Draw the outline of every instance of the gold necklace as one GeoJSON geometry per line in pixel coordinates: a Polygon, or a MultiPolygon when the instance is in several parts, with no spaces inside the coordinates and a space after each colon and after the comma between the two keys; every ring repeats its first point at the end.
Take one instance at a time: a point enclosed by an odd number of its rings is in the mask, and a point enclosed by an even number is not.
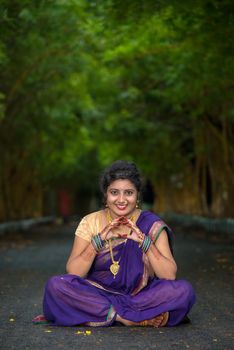
{"type": "MultiPolygon", "coordinates": [[[[109,224],[111,223],[113,219],[112,219],[109,208],[107,211],[107,220],[109,224]]],[[[135,217],[134,218],[134,213],[130,218],[131,221],[134,221],[135,217]]]]}
{"type": "Polygon", "coordinates": [[[115,279],[115,277],[118,273],[120,266],[119,264],[120,260],[120,258],[118,261],[114,260],[113,252],[112,248],[112,244],[111,240],[109,240],[109,244],[110,252],[112,263],[110,266],[110,270],[111,272],[114,276],[115,279]]]}
{"type": "MultiPolygon", "coordinates": [[[[118,260],[114,260],[113,252],[112,247],[112,243],[110,238],[108,241],[110,250],[110,254],[112,262],[111,266],[110,264],[110,270],[113,275],[114,275],[114,279],[118,273],[120,266],[119,261],[120,263],[120,259],[117,261],[118,260]]],[[[107,219],[110,224],[112,221],[109,209],[107,212],[107,219]]],[[[134,215],[129,219],[132,221],[133,221],[134,217],[134,215]]]]}

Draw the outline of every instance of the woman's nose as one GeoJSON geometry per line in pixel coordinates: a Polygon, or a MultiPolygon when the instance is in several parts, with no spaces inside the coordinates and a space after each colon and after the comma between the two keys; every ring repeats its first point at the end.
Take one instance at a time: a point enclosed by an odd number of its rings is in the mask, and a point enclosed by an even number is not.
{"type": "Polygon", "coordinates": [[[120,193],[118,197],[118,200],[120,203],[125,201],[125,198],[124,193],[120,193]]]}

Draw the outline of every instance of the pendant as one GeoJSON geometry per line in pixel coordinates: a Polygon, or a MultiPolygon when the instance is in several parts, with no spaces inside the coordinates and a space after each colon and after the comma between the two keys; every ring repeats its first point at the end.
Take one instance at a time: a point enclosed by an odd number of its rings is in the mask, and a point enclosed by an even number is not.
{"type": "Polygon", "coordinates": [[[115,276],[114,277],[118,274],[119,268],[120,268],[119,263],[118,261],[114,261],[113,264],[110,265],[110,269],[111,273],[115,276]]]}

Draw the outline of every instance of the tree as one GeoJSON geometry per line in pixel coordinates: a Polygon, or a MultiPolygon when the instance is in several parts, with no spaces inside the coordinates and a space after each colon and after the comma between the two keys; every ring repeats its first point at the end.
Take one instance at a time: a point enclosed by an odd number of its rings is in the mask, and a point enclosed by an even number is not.
{"type": "Polygon", "coordinates": [[[232,52],[233,21],[230,0],[218,1],[159,1],[114,1],[108,0],[100,2],[77,0],[38,1],[16,0],[10,2],[1,0],[2,13],[0,47],[1,82],[0,89],[0,146],[3,151],[1,159],[0,181],[1,185],[0,211],[2,218],[15,218],[36,215],[42,212],[43,189],[56,188],[63,184],[77,191],[82,180],[82,188],[89,192],[94,191],[99,171],[110,162],[118,158],[133,159],[142,169],[144,174],[154,185],[157,196],[157,209],[219,216],[232,214],[231,199],[233,195],[233,109],[231,92],[233,67],[232,52]],[[27,202],[22,206],[25,197],[27,202]]]}

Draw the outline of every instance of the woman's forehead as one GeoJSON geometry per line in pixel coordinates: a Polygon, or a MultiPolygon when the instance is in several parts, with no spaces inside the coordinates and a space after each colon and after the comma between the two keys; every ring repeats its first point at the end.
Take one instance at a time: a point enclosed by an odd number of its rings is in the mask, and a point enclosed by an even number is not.
{"type": "Polygon", "coordinates": [[[111,183],[108,187],[108,189],[113,189],[111,188],[118,189],[135,189],[136,191],[136,187],[135,186],[130,180],[126,179],[119,179],[117,180],[116,180],[112,182],[111,183]]]}

